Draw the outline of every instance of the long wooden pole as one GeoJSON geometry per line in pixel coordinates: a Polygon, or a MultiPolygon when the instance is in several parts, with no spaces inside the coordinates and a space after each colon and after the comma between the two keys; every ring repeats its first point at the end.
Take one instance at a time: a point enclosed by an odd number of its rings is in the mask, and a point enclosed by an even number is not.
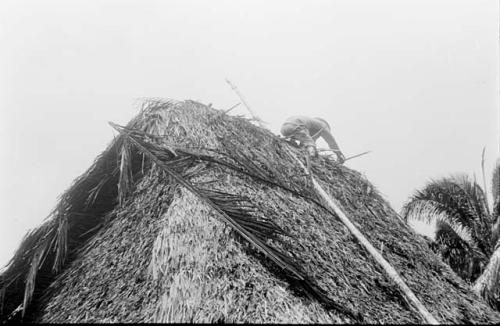
{"type": "MultiPolygon", "coordinates": [[[[349,230],[366,250],[370,253],[375,260],[385,271],[389,277],[391,279],[396,283],[409,303],[413,304],[417,311],[428,324],[438,325],[439,323],[414,294],[397,272],[383,257],[349,219],[337,203],[326,192],[314,178],[312,174],[310,175],[314,188],[318,193],[349,230]]],[[[258,121],[262,128],[267,129],[267,128],[263,123],[248,106],[240,94],[235,87],[233,87],[252,116],[258,121]]],[[[308,170],[300,160],[296,157],[294,153],[290,151],[291,156],[297,161],[306,174],[310,174],[308,170]]],[[[226,79],[227,83],[232,86],[232,84],[226,79]]]]}
{"type": "Polygon", "coordinates": [[[265,125],[264,121],[259,117],[257,115],[250,107],[246,101],[243,96],[239,91],[234,84],[232,84],[227,78],[226,81],[233,90],[239,97],[241,101],[244,105],[249,111],[253,118],[256,120],[260,127],[267,129],[268,129],[265,125]]]}
{"type": "MultiPolygon", "coordinates": [[[[438,325],[439,323],[414,294],[397,272],[383,257],[378,251],[366,238],[349,219],[337,203],[327,193],[315,179],[311,174],[311,179],[314,187],[317,192],[340,219],[341,221],[356,238],[359,242],[372,256],[375,260],[385,271],[389,277],[391,279],[397,284],[407,300],[409,302],[414,305],[417,311],[424,319],[429,324],[438,325]]],[[[308,173],[307,169],[299,159],[290,151],[290,153],[306,173],[308,173]]]]}

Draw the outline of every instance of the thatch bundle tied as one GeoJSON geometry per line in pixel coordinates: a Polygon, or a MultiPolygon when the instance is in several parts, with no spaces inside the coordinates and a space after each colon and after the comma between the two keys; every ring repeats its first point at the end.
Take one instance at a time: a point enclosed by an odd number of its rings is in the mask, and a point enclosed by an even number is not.
{"type": "MultiPolygon", "coordinates": [[[[396,287],[330,210],[321,203],[310,182],[292,156],[304,157],[301,150],[241,117],[234,117],[192,101],[179,102],[151,100],[147,102],[138,116],[125,127],[111,124],[120,134],[61,198],[59,204],[43,225],[28,235],[0,278],[1,321],[74,322],[314,322],[337,323],[353,322],[392,323],[423,322],[396,287]]],[[[337,199],[354,223],[400,274],[411,289],[439,321],[449,323],[477,323],[500,322],[500,315],[489,308],[429,249],[426,243],[402,222],[369,182],[357,172],[321,157],[311,163],[312,172],[325,190],[337,199]]]]}

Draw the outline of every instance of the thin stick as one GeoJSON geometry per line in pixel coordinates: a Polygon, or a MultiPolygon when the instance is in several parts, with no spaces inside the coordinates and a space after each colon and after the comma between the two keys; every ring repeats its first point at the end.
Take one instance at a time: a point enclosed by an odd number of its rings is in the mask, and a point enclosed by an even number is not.
{"type": "MultiPolygon", "coordinates": [[[[344,161],[345,161],[364,155],[369,153],[372,151],[367,151],[365,152],[351,156],[345,159],[344,161]]],[[[326,152],[331,151],[329,152],[334,152],[337,150],[327,149],[318,149],[318,152],[326,152]]]]}
{"type": "Polygon", "coordinates": [[[243,96],[239,91],[234,84],[232,84],[227,78],[226,81],[237,95],[238,95],[242,102],[248,110],[253,118],[257,121],[260,127],[267,129],[265,125],[263,120],[258,117],[254,111],[253,111],[245,100],[243,96]]]}
{"type": "Polygon", "coordinates": [[[227,113],[235,108],[241,104],[241,102],[238,102],[238,103],[234,105],[228,109],[223,112],[226,113],[227,113]]]}
{"type": "Polygon", "coordinates": [[[483,183],[484,187],[484,194],[486,202],[486,206],[490,209],[488,197],[487,191],[487,187],[485,175],[485,169],[484,165],[485,161],[485,151],[486,147],[483,147],[482,156],[482,160],[481,164],[482,170],[483,183]]]}
{"type": "Polygon", "coordinates": [[[215,120],[219,119],[219,118],[225,114],[229,113],[232,110],[241,104],[241,102],[238,102],[238,103],[234,105],[228,109],[216,114],[215,116],[210,119],[209,124],[215,120]]]}
{"type": "Polygon", "coordinates": [[[368,151],[355,155],[351,156],[345,159],[344,161],[350,160],[357,157],[370,153],[372,151],[368,151]]]}

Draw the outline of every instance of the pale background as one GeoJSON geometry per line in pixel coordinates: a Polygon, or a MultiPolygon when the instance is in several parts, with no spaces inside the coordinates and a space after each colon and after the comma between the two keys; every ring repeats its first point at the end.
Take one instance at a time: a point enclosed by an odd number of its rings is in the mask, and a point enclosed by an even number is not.
{"type": "MultiPolygon", "coordinates": [[[[162,97],[197,100],[225,110],[240,101],[224,81],[228,77],[237,85],[255,111],[277,132],[282,121],[289,115],[302,114],[322,117],[329,121],[339,144],[347,157],[371,149],[371,154],[349,161],[346,165],[364,173],[378,188],[397,211],[413,191],[429,180],[458,172],[475,173],[480,182],[481,148],[487,146],[486,171],[488,178],[498,153],[498,2],[493,0],[335,1],[142,1],[16,1],[0,1],[0,164],[0,268],[10,258],[27,230],[39,224],[55,205],[58,196],[87,168],[114,136],[108,121],[124,124],[137,113],[136,99],[143,97],[162,97]]],[[[233,113],[246,114],[241,106],[233,113]]]]}

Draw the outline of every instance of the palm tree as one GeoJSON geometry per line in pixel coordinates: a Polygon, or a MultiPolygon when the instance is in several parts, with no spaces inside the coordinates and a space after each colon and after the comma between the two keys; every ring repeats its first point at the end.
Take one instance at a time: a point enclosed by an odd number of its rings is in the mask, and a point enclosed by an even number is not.
{"type": "Polygon", "coordinates": [[[493,210],[489,209],[485,192],[475,181],[462,174],[431,181],[421,190],[416,191],[402,208],[402,215],[407,222],[414,221],[421,221],[429,223],[436,223],[436,232],[431,248],[462,278],[471,283],[474,291],[485,299],[493,307],[500,310],[500,243],[499,239],[500,223],[500,162],[498,160],[492,176],[492,192],[494,200],[493,210]]]}

